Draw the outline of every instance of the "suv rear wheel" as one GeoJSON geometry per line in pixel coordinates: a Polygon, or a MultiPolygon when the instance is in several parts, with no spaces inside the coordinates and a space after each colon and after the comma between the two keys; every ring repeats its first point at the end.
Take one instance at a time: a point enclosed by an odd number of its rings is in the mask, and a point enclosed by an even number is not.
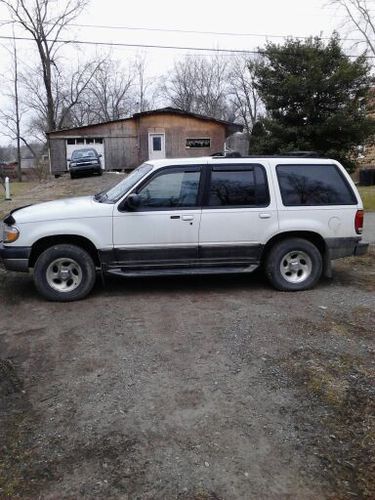
{"type": "Polygon", "coordinates": [[[34,282],[39,293],[49,300],[64,302],[79,300],[87,296],[93,287],[96,279],[96,272],[93,260],[89,254],[81,248],[74,245],[64,244],[60,244],[49,248],[42,253],[37,260],[34,269],[34,282]]]}
{"type": "Polygon", "coordinates": [[[284,291],[299,291],[309,289],[315,286],[319,279],[322,273],[322,257],[320,252],[315,245],[306,240],[298,238],[291,238],[275,244],[268,255],[266,262],[266,274],[271,283],[276,289],[284,291]]]}

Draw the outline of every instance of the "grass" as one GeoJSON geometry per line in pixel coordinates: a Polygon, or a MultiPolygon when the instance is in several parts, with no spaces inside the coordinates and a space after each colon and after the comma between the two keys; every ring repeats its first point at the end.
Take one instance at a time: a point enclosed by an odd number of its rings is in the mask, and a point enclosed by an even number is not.
{"type": "MultiPolygon", "coordinates": [[[[10,186],[11,194],[12,198],[15,197],[22,195],[28,191],[38,183],[34,182],[18,182],[12,181],[10,186]]],[[[5,190],[0,185],[0,203],[4,202],[5,200],[5,190]]]]}
{"type": "Polygon", "coordinates": [[[364,206],[365,210],[370,211],[375,211],[375,186],[359,186],[358,189],[360,193],[364,206]]]}

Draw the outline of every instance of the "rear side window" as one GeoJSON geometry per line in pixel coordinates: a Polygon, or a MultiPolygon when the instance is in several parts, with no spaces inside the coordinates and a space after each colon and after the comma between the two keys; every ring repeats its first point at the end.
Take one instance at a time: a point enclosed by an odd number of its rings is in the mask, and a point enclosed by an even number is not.
{"type": "Polygon", "coordinates": [[[336,165],[277,165],[277,174],[284,206],[310,206],[333,205],[350,205],[357,204],[357,200],[350,186],[345,178],[336,165]]]}
{"type": "Polygon", "coordinates": [[[211,180],[209,188],[208,201],[208,206],[212,207],[257,206],[265,206],[269,204],[269,194],[265,171],[262,166],[257,165],[252,166],[222,166],[213,168],[211,174],[211,180]]]}

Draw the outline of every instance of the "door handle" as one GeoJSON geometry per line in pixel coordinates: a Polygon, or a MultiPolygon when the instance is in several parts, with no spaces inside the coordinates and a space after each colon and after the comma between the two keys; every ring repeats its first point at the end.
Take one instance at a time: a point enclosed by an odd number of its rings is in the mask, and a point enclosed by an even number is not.
{"type": "Polygon", "coordinates": [[[269,213],[260,213],[259,216],[259,218],[264,219],[269,219],[271,218],[271,214],[269,213]]]}
{"type": "Polygon", "coordinates": [[[170,219],[172,219],[177,220],[175,219],[180,219],[180,216],[176,215],[172,215],[171,217],[170,215],[170,219]]]}
{"type": "Polygon", "coordinates": [[[194,220],[194,216],[190,215],[184,215],[186,216],[182,216],[182,220],[185,221],[192,221],[194,220]]]}

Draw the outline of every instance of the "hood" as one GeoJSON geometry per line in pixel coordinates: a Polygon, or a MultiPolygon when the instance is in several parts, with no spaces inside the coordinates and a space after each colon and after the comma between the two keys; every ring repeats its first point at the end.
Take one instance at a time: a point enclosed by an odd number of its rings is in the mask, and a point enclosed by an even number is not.
{"type": "Polygon", "coordinates": [[[46,221],[91,218],[95,217],[112,216],[113,206],[114,205],[96,202],[92,196],[84,196],[64,199],[37,204],[17,209],[12,212],[12,216],[16,223],[30,223],[46,221]]]}

